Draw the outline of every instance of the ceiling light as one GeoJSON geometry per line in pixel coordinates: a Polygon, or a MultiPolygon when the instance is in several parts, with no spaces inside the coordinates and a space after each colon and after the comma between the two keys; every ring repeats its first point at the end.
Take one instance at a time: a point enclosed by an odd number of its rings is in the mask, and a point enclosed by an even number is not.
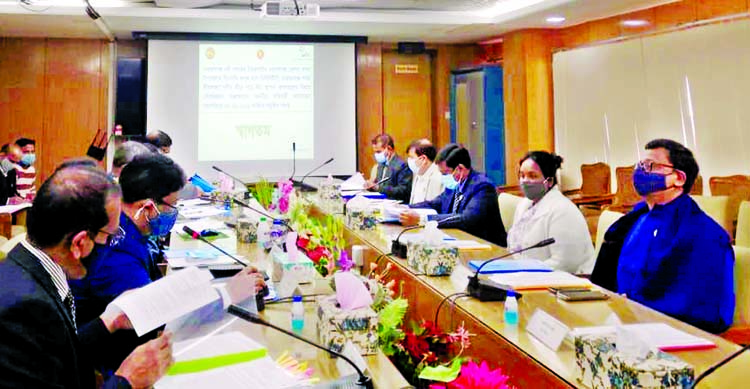
{"type": "Polygon", "coordinates": [[[478,11],[472,11],[475,15],[482,17],[496,17],[502,15],[507,14],[542,3],[547,0],[498,0],[495,5],[478,11]]]}
{"type": "Polygon", "coordinates": [[[546,22],[548,23],[555,24],[564,23],[562,22],[566,21],[566,18],[562,16],[551,16],[546,18],[546,22]]]}
{"type": "Polygon", "coordinates": [[[631,20],[623,20],[622,25],[629,27],[640,27],[645,26],[649,24],[649,22],[645,20],[635,19],[631,20]]]}

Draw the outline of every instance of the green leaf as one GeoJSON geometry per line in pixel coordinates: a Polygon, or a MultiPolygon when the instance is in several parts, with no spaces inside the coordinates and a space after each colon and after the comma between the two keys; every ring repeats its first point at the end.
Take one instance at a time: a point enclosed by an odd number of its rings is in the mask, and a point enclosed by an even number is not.
{"type": "Polygon", "coordinates": [[[450,366],[441,365],[435,366],[427,366],[423,368],[418,378],[432,381],[445,382],[453,382],[458,376],[461,369],[462,359],[457,358],[452,361],[450,366]]]}
{"type": "Polygon", "coordinates": [[[398,298],[387,304],[379,313],[379,323],[383,325],[383,327],[390,328],[396,328],[400,326],[405,316],[408,306],[408,301],[402,298],[398,298]]]}

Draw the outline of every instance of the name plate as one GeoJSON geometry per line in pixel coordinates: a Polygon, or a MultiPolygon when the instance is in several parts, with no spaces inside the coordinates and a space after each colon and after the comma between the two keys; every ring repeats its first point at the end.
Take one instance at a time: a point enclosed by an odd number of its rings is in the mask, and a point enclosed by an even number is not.
{"type": "Polygon", "coordinates": [[[540,341],[546,346],[555,351],[557,351],[571,329],[551,315],[540,309],[536,309],[528,322],[526,329],[529,333],[540,341]]]}

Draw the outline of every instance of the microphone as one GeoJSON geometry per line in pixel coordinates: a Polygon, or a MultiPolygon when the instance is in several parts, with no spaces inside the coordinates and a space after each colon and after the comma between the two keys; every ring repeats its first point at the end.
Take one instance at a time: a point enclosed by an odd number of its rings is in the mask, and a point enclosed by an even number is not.
{"type": "Polygon", "coordinates": [[[235,305],[230,305],[227,312],[251,323],[262,325],[271,328],[326,352],[345,361],[355,369],[359,377],[356,383],[357,386],[369,389],[374,389],[372,379],[366,375],[362,371],[353,361],[343,355],[285,329],[277,326],[265,320],[258,315],[235,305]]]}
{"type": "Polygon", "coordinates": [[[299,182],[292,181],[294,185],[295,184],[299,187],[302,192],[310,192],[317,191],[317,188],[309,185],[304,185],[304,180],[313,173],[318,170],[334,161],[333,157],[323,163],[308,172],[303,176],[299,182]]]}
{"type": "MultiPolygon", "coordinates": [[[[230,258],[242,266],[247,268],[247,264],[227,252],[217,245],[214,244],[203,237],[196,231],[190,228],[187,225],[183,227],[183,231],[185,232],[195,240],[199,240],[209,245],[230,258]]],[[[264,286],[263,290],[255,295],[257,310],[262,312],[265,308],[265,304],[264,297],[269,294],[269,290],[267,286],[264,286]]],[[[265,275],[263,279],[268,279],[265,275]]]]}
{"type": "Polygon", "coordinates": [[[276,218],[265,212],[259,210],[242,201],[241,201],[236,198],[232,197],[233,202],[243,207],[244,208],[249,209],[258,214],[267,218],[272,221],[280,221],[284,226],[288,228],[289,231],[293,231],[293,228],[286,221],[282,219],[276,218]]]}
{"type": "Polygon", "coordinates": [[[531,249],[543,247],[555,243],[555,238],[548,238],[530,246],[504,254],[498,257],[492,258],[482,263],[476,271],[475,274],[469,277],[469,282],[467,286],[467,291],[469,295],[484,302],[489,301],[505,301],[507,291],[488,280],[480,280],[479,275],[483,267],[490,263],[531,249]]]}
{"type": "Polygon", "coordinates": [[[696,388],[697,384],[715,371],[719,368],[726,364],[740,355],[749,349],[750,349],[750,344],[746,345],[739,350],[729,356],[711,367],[697,377],[690,387],[691,388],[696,388]]]}
{"type": "Polygon", "coordinates": [[[213,169],[231,178],[242,185],[243,189],[244,187],[246,191],[247,189],[247,184],[243,181],[236,177],[230,174],[225,171],[214,165],[215,166],[212,166],[213,169]]]}
{"type": "MultiPolygon", "coordinates": [[[[407,245],[399,242],[400,237],[406,232],[412,230],[423,228],[426,226],[424,225],[417,225],[404,228],[397,236],[395,240],[392,241],[391,252],[399,258],[405,259],[407,255],[407,245]]],[[[438,227],[443,223],[454,220],[460,218],[461,215],[455,215],[438,221],[438,227]]]]}
{"type": "Polygon", "coordinates": [[[293,160],[293,170],[289,180],[293,180],[294,176],[296,172],[296,142],[292,142],[293,160]]]}

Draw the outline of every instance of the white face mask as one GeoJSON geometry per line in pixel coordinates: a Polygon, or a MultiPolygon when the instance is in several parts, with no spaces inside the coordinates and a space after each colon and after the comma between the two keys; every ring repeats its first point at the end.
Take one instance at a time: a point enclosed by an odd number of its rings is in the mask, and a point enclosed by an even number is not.
{"type": "Polygon", "coordinates": [[[407,161],[408,166],[410,169],[414,174],[418,174],[420,170],[420,168],[418,164],[418,158],[409,157],[407,161]]]}

